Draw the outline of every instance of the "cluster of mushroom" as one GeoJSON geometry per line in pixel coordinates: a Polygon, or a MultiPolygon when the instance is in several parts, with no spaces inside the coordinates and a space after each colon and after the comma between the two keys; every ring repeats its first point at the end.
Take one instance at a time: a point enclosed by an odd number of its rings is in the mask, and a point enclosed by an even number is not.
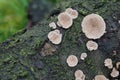
{"type": "MultiPolygon", "coordinates": [[[[98,39],[103,36],[106,31],[105,32],[106,26],[105,22],[102,17],[96,14],[90,14],[85,17],[84,18],[81,25],[82,26],[82,30],[84,34],[85,34],[87,38],[92,39],[98,39]]],[[[91,40],[89,40],[86,44],[88,50],[90,51],[97,50],[98,49],[98,45],[95,41],[91,40]]],[[[96,75],[94,79],[95,80],[109,80],[103,75],[96,75]]],[[[82,53],[81,55],[81,59],[84,60],[84,58],[88,57],[87,56],[87,54],[86,53],[82,53]]]]}
{"type": "MultiPolygon", "coordinates": [[[[105,32],[106,28],[106,25],[104,20],[100,15],[96,14],[90,14],[86,16],[85,16],[81,24],[83,33],[84,33],[87,38],[92,39],[98,39],[102,37],[106,31],[105,32]]],[[[95,42],[91,40],[87,42],[86,45],[88,50],[91,51],[99,49],[98,48],[98,44],[95,42]]]]}
{"type": "MultiPolygon", "coordinates": [[[[66,61],[69,67],[75,67],[78,63],[78,58],[74,55],[70,55],[68,56],[66,61]]],[[[82,53],[80,57],[81,60],[83,60],[87,57],[87,53],[82,53]]]]}
{"type": "MultiPolygon", "coordinates": [[[[102,17],[96,14],[90,14],[86,16],[83,20],[81,26],[82,24],[82,30],[84,34],[85,32],[86,37],[90,39],[97,39],[101,37],[102,35],[103,37],[103,35],[106,31],[105,32],[106,26],[106,25],[102,17]]],[[[71,67],[75,67],[77,65],[78,61],[77,57],[74,55],[70,55],[69,57],[68,55],[67,62],[68,66],[71,67]]],[[[89,40],[86,44],[88,50],[91,51],[99,49],[98,48],[98,44],[95,42],[91,40],[89,40]]],[[[80,60],[84,60],[87,56],[87,53],[82,53],[80,57],[82,59],[80,60]]],[[[84,80],[85,78],[85,74],[83,79],[81,79],[75,76],[76,80],[84,80]]],[[[98,80],[98,78],[96,79],[95,77],[95,80],[98,80]]],[[[79,70],[78,71],[79,73],[79,70]]],[[[75,73],[76,75],[76,72],[75,73]]]]}
{"type": "MultiPolygon", "coordinates": [[[[69,55],[66,61],[69,67],[73,67],[77,66],[78,62],[78,58],[74,55],[69,55]]],[[[78,70],[76,71],[75,72],[75,80],[85,80],[85,76],[82,71],[83,70],[78,70]]],[[[82,53],[80,57],[82,61],[83,60],[87,57],[87,54],[86,53],[82,53]]]]}
{"type": "Polygon", "coordinates": [[[62,33],[61,35],[60,30],[56,29],[56,30],[49,32],[48,37],[50,41],[54,44],[60,44],[60,43],[62,40],[62,33]]]}
{"type": "Polygon", "coordinates": [[[62,28],[67,29],[71,27],[73,23],[73,19],[76,19],[78,16],[78,12],[77,11],[72,9],[73,8],[67,8],[65,11],[65,12],[60,13],[58,16],[58,23],[57,21],[58,25],[60,25],[62,28]]]}
{"type": "MultiPolygon", "coordinates": [[[[108,59],[105,59],[104,63],[106,67],[109,67],[107,68],[112,69],[112,72],[109,74],[114,78],[119,76],[119,72],[114,66],[113,68],[112,60],[110,58],[106,58],[108,59]]],[[[116,65],[117,69],[118,67],[118,62],[116,65]]]]}
{"type": "MultiPolygon", "coordinates": [[[[85,17],[84,18],[81,25],[82,26],[82,30],[86,37],[90,39],[97,39],[101,38],[104,34],[105,33],[106,33],[105,29],[106,31],[106,25],[104,20],[100,15],[94,14],[90,14],[85,17]]],[[[109,74],[113,77],[117,77],[119,74],[119,70],[118,72],[116,68],[113,68],[112,60],[108,58],[104,61],[105,66],[109,68],[110,69],[112,69],[112,72],[109,74]]],[[[95,42],[91,40],[89,40],[86,44],[88,50],[91,51],[99,49],[98,48],[98,44],[95,42]]],[[[96,78],[101,78],[101,80],[108,80],[104,78],[106,77],[102,75],[103,76],[100,75],[96,77],[95,76],[95,80],[99,80],[96,78]]]]}
{"type": "Polygon", "coordinates": [[[48,33],[48,39],[54,44],[60,44],[62,40],[62,33],[61,35],[60,30],[56,29],[57,28],[57,26],[64,28],[65,29],[67,29],[71,27],[73,23],[73,19],[76,19],[78,16],[78,12],[75,10],[71,8],[67,8],[65,11],[65,12],[60,13],[58,16],[58,19],[57,24],[56,26],[55,22],[51,22],[49,25],[49,27],[53,28],[51,29],[55,29],[55,30],[52,31],[48,33]]]}
{"type": "MultiPolygon", "coordinates": [[[[49,26],[50,27],[55,30],[49,32],[48,35],[48,39],[54,44],[60,44],[62,40],[62,34],[61,34],[59,29],[57,29],[58,26],[62,28],[67,29],[71,27],[73,23],[73,20],[77,18],[78,16],[78,12],[75,10],[71,8],[67,8],[66,10],[58,15],[58,19],[57,23],[53,22],[50,23],[49,26]]],[[[106,34],[106,25],[104,20],[100,15],[96,14],[90,14],[86,16],[85,16],[81,24],[83,33],[84,33],[86,37],[90,39],[95,39],[93,40],[101,38],[104,34],[105,32],[106,34]]],[[[110,75],[113,77],[117,77],[119,74],[119,70],[118,72],[116,68],[113,68],[112,60],[108,58],[104,62],[105,66],[109,68],[110,69],[112,69],[112,71],[110,75]]],[[[78,58],[74,55],[69,55],[66,61],[69,67],[75,67],[78,63],[78,58]]],[[[98,49],[98,45],[95,41],[91,40],[89,40],[86,44],[88,50],[91,51],[96,50],[98,49]]],[[[78,70],[76,71],[75,72],[75,79],[78,80],[85,80],[85,76],[83,72],[81,71],[83,70],[78,70]]],[[[103,75],[96,75],[94,79],[95,80],[109,80],[103,75]]],[[[84,60],[87,56],[87,53],[82,53],[80,57],[82,59],[80,60],[84,60]]],[[[119,64],[120,66],[120,63],[119,64]]]]}

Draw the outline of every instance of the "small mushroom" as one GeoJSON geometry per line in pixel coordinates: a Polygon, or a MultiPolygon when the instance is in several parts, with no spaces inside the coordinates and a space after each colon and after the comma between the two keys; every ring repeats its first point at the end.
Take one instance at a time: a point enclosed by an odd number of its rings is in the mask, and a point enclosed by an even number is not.
{"type": "Polygon", "coordinates": [[[52,28],[55,29],[57,27],[55,23],[56,22],[52,22],[48,25],[52,28]]]}
{"type": "Polygon", "coordinates": [[[80,78],[75,78],[75,80],[83,80],[80,78]]]}
{"type": "Polygon", "coordinates": [[[85,80],[85,75],[83,75],[82,78],[78,78],[80,77],[75,78],[75,80],[85,80]]]}
{"type": "Polygon", "coordinates": [[[81,60],[83,60],[87,57],[87,53],[82,53],[80,57],[81,60]]]}
{"type": "Polygon", "coordinates": [[[104,65],[110,69],[114,68],[113,67],[112,60],[109,58],[107,58],[106,60],[105,58],[104,65]]]}
{"type": "Polygon", "coordinates": [[[61,12],[58,16],[58,21],[59,23],[62,27],[63,28],[67,29],[68,28],[72,26],[73,22],[72,18],[70,17],[71,16],[66,13],[64,11],[62,14],[61,12]]]}
{"type": "Polygon", "coordinates": [[[118,20],[119,25],[120,24],[120,20],[118,20]]]}
{"type": "Polygon", "coordinates": [[[67,8],[65,12],[69,14],[70,15],[72,19],[76,19],[78,16],[78,12],[77,11],[72,9],[73,8],[67,8]]]}
{"type": "Polygon", "coordinates": [[[75,76],[76,80],[85,80],[85,76],[82,70],[76,70],[75,72],[75,76]]]}
{"type": "Polygon", "coordinates": [[[57,21],[57,25],[60,27],[61,27],[61,23],[60,25],[59,21],[57,21]]]}
{"type": "Polygon", "coordinates": [[[78,64],[78,60],[76,56],[74,55],[70,55],[69,57],[68,55],[67,62],[68,66],[70,67],[74,67],[78,64]]]}
{"type": "Polygon", "coordinates": [[[57,29],[53,31],[57,32],[59,34],[60,34],[60,30],[57,29]]]}
{"type": "Polygon", "coordinates": [[[88,50],[91,51],[99,49],[98,48],[98,44],[95,42],[91,40],[89,40],[86,44],[88,50]]]}
{"type": "Polygon", "coordinates": [[[119,71],[117,71],[114,67],[112,71],[110,74],[113,78],[119,76],[119,71]]]}
{"type": "Polygon", "coordinates": [[[82,77],[83,75],[83,71],[81,70],[76,70],[75,73],[75,77],[82,77]]]}
{"type": "Polygon", "coordinates": [[[110,80],[108,79],[103,75],[96,75],[94,79],[95,80],[110,80]]]}
{"type": "Polygon", "coordinates": [[[117,62],[116,65],[117,70],[118,69],[120,65],[120,62],[117,62]]]}
{"type": "Polygon", "coordinates": [[[104,20],[100,15],[96,14],[90,14],[86,16],[85,16],[82,22],[82,25],[81,23],[83,33],[85,33],[86,37],[90,39],[97,39],[103,36],[106,31],[105,32],[106,28],[106,25],[104,20]]]}
{"type": "Polygon", "coordinates": [[[59,30],[55,30],[48,33],[48,39],[54,44],[60,44],[62,40],[62,35],[59,30]]]}

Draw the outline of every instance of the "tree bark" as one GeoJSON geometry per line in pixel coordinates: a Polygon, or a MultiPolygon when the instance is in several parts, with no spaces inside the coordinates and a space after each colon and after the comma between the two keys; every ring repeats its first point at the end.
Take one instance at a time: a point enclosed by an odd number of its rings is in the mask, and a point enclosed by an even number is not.
{"type": "MultiPolygon", "coordinates": [[[[111,58],[115,67],[116,61],[117,63],[120,59],[120,7],[120,1],[118,0],[109,0],[111,1],[105,0],[70,0],[59,3],[49,16],[35,26],[28,30],[23,30],[14,35],[13,37],[0,44],[0,79],[3,80],[75,80],[74,73],[75,71],[79,69],[83,71],[86,77],[85,80],[91,80],[93,79],[95,75],[100,75],[98,74],[104,75],[111,80],[114,80],[110,75],[111,70],[106,68],[104,65],[104,60],[107,58],[111,58]],[[82,32],[81,27],[81,22],[83,18],[83,17],[92,13],[96,13],[102,16],[105,20],[107,29],[106,28],[107,33],[101,38],[97,40],[95,40],[98,44],[99,45],[99,49],[94,51],[89,52],[86,47],[86,43],[88,40],[82,32]],[[55,45],[50,42],[47,38],[47,35],[52,29],[49,28],[49,23],[54,21],[57,22],[57,17],[59,13],[59,12],[63,12],[67,7],[71,7],[79,12],[79,18],[75,19],[73,24],[71,28],[65,30],[59,27],[58,29],[60,30],[63,35],[62,42],[60,45],[55,45]],[[66,62],[66,58],[72,54],[73,54],[77,56],[79,60],[79,62],[77,66],[72,68],[68,67],[67,63],[66,62]],[[84,61],[80,60],[80,56],[82,52],[87,52],[88,56],[84,61]],[[49,48],[46,48],[46,44],[49,44],[49,48]],[[57,12],[54,11],[59,11],[57,12]]],[[[115,79],[119,79],[120,76],[115,79]]]]}

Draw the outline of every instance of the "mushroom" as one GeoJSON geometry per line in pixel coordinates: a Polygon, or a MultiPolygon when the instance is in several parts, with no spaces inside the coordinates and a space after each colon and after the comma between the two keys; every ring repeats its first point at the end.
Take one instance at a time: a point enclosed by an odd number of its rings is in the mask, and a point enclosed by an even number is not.
{"type": "Polygon", "coordinates": [[[57,32],[59,34],[60,34],[60,30],[57,29],[53,31],[57,32]]]}
{"type": "Polygon", "coordinates": [[[117,70],[118,69],[120,65],[120,62],[117,62],[116,65],[117,70]]]}
{"type": "Polygon", "coordinates": [[[66,13],[64,11],[62,14],[61,12],[58,16],[58,21],[59,23],[62,27],[63,28],[67,29],[68,28],[72,26],[73,22],[72,18],[70,17],[71,16],[66,13]]]}
{"type": "Polygon", "coordinates": [[[78,12],[77,11],[72,9],[73,8],[67,8],[65,12],[69,14],[70,15],[72,19],[76,19],[78,16],[78,12]]]}
{"type": "Polygon", "coordinates": [[[82,70],[76,70],[75,72],[75,76],[76,80],[85,80],[85,76],[82,70]]]}
{"type": "Polygon", "coordinates": [[[86,44],[88,50],[91,51],[99,49],[98,48],[98,44],[95,42],[91,40],[89,40],[86,44]]]}
{"type": "Polygon", "coordinates": [[[59,30],[55,30],[48,33],[48,39],[54,44],[60,44],[62,40],[62,35],[59,30]]]}
{"type": "Polygon", "coordinates": [[[82,78],[78,78],[80,77],[75,78],[75,80],[85,80],[85,75],[83,75],[82,78]]]}
{"type": "Polygon", "coordinates": [[[55,23],[56,22],[52,22],[48,25],[52,28],[55,29],[57,27],[55,23]]]}
{"type": "Polygon", "coordinates": [[[57,25],[60,27],[61,27],[61,23],[60,25],[59,21],[57,21],[57,25]]]}
{"type": "Polygon", "coordinates": [[[120,24],[120,20],[118,20],[119,25],[120,24]]]}
{"type": "Polygon", "coordinates": [[[74,67],[78,64],[78,60],[76,56],[74,55],[69,55],[67,59],[67,63],[69,67],[74,67]]]}
{"type": "Polygon", "coordinates": [[[94,79],[95,80],[110,80],[108,79],[103,75],[96,75],[94,79]]]}
{"type": "Polygon", "coordinates": [[[110,69],[114,68],[113,67],[112,60],[109,58],[107,58],[106,60],[105,58],[104,65],[110,69]]]}
{"type": "Polygon", "coordinates": [[[103,36],[106,31],[105,32],[106,28],[106,25],[104,20],[100,15],[96,14],[90,14],[85,17],[84,18],[81,25],[82,26],[82,30],[84,34],[85,32],[86,37],[90,39],[97,39],[103,36]]]}
{"type": "Polygon", "coordinates": [[[112,71],[110,74],[112,77],[116,77],[119,76],[119,71],[117,71],[114,67],[112,71]]]}
{"type": "Polygon", "coordinates": [[[75,78],[75,80],[83,80],[80,78],[75,78]]]}
{"type": "Polygon", "coordinates": [[[83,60],[87,57],[87,53],[82,53],[80,57],[81,60],[83,60]]]}
{"type": "Polygon", "coordinates": [[[76,70],[75,73],[75,77],[80,77],[80,79],[83,75],[83,71],[81,70],[76,70]]]}

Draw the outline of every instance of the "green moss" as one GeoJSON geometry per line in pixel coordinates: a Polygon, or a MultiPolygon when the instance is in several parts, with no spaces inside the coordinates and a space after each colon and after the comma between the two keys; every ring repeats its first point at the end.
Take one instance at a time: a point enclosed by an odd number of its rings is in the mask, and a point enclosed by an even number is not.
{"type": "Polygon", "coordinates": [[[34,72],[34,68],[32,67],[29,69],[33,72],[34,72]]]}
{"type": "Polygon", "coordinates": [[[26,71],[22,70],[21,69],[18,73],[20,77],[23,77],[27,75],[29,73],[26,71]]]}
{"type": "Polygon", "coordinates": [[[25,49],[22,49],[19,54],[23,56],[27,55],[25,51],[23,50],[25,49]]]}
{"type": "Polygon", "coordinates": [[[0,37],[1,35],[0,39],[0,43],[1,42],[8,38],[9,37],[10,37],[14,34],[19,30],[25,27],[25,26],[27,22],[27,17],[26,19],[27,12],[26,14],[26,9],[28,5],[28,1],[26,0],[22,0],[18,1],[16,0],[10,1],[4,0],[0,0],[0,37]]]}
{"type": "Polygon", "coordinates": [[[93,61],[90,59],[88,57],[85,61],[88,65],[92,64],[93,61]]]}

